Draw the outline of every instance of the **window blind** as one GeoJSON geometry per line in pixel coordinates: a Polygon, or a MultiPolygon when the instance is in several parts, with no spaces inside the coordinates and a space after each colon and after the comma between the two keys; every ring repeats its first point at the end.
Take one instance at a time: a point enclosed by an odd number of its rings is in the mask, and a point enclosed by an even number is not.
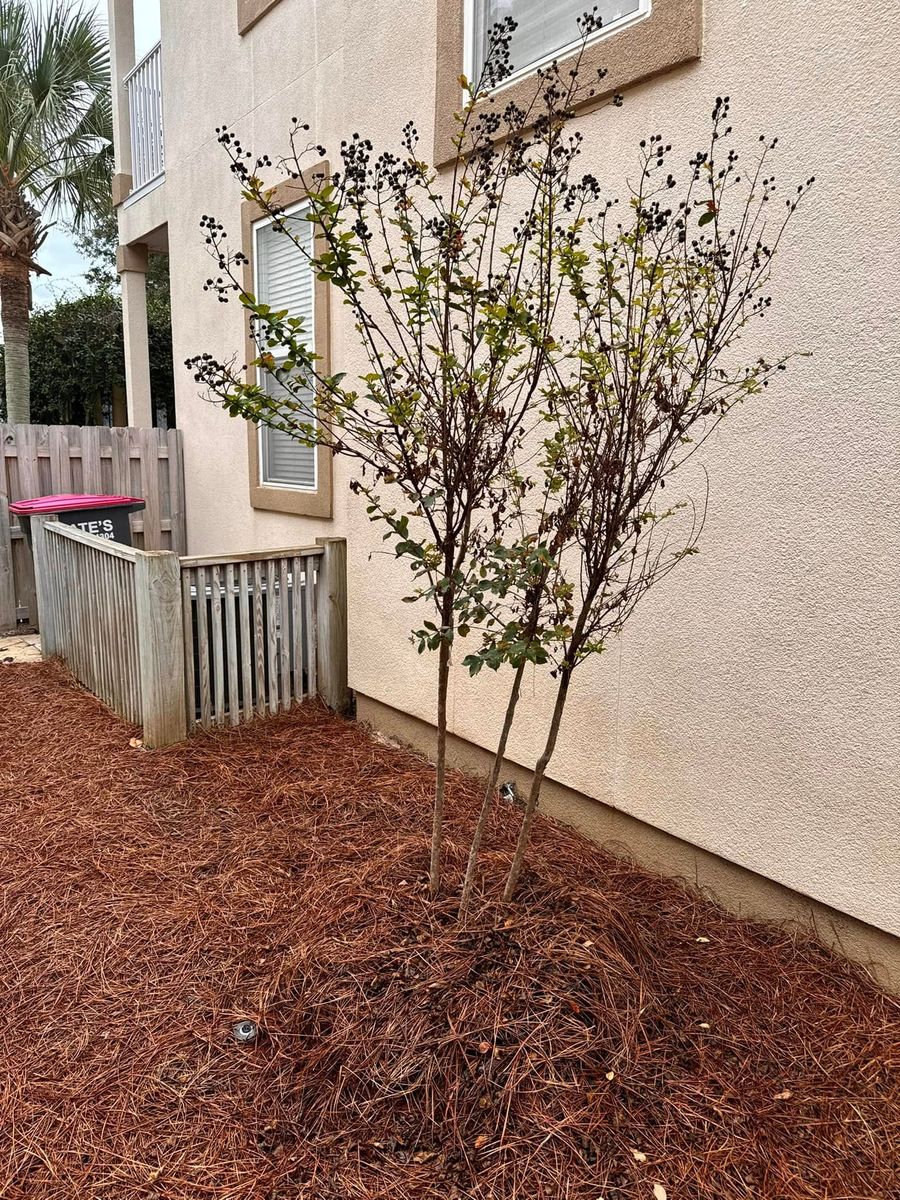
{"type": "Polygon", "coordinates": [[[487,35],[491,27],[499,21],[511,16],[517,23],[510,47],[510,58],[513,71],[518,74],[549,59],[581,39],[577,19],[596,6],[604,31],[621,20],[631,17],[647,8],[646,0],[557,0],[549,5],[546,0],[473,0],[474,28],[467,32],[472,41],[473,78],[477,81],[483,67],[488,46],[487,35]]]}
{"type": "Polygon", "coordinates": [[[267,484],[311,491],[316,490],[315,448],[302,445],[283,431],[267,428],[262,430],[262,481],[267,484]]]}
{"type": "MultiPolygon", "coordinates": [[[[286,310],[290,316],[303,319],[304,341],[311,345],[314,337],[314,275],[304,251],[313,253],[313,226],[300,214],[290,214],[284,221],[303,248],[270,223],[256,226],[254,264],[255,286],[258,299],[276,311],[286,310]]],[[[260,483],[311,491],[316,489],[316,449],[302,444],[283,431],[260,427],[260,483]]],[[[284,390],[272,375],[264,373],[260,382],[270,396],[284,390]]],[[[275,348],[270,351],[277,362],[284,361],[287,350],[275,348]]],[[[309,400],[312,405],[312,390],[308,391],[309,400]]]]}
{"type": "MultiPolygon", "coordinates": [[[[271,224],[267,223],[256,228],[256,286],[259,299],[276,311],[288,310],[290,316],[303,318],[308,337],[312,337],[313,295],[313,273],[303,252],[289,237],[271,224]]],[[[301,216],[291,215],[284,220],[307,254],[311,254],[313,249],[313,226],[301,216]]]]}
{"type": "MultiPolygon", "coordinates": [[[[282,430],[261,427],[260,432],[261,481],[267,484],[313,491],[317,488],[316,459],[316,449],[302,444],[282,430]]],[[[299,395],[295,389],[291,394],[292,401],[306,400],[308,407],[306,413],[293,411],[295,420],[314,422],[313,394],[310,389],[299,395]]],[[[269,372],[263,372],[262,384],[267,394],[274,397],[287,394],[286,390],[269,372]]]]}

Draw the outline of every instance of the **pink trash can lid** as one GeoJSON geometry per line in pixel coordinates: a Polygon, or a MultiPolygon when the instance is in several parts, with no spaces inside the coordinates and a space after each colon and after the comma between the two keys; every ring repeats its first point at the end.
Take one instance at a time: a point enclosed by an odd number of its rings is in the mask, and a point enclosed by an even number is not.
{"type": "Polygon", "coordinates": [[[144,507],[144,501],[139,498],[114,495],[58,494],[14,502],[9,505],[10,511],[17,515],[37,515],[77,510],[87,510],[135,506],[144,507]]]}

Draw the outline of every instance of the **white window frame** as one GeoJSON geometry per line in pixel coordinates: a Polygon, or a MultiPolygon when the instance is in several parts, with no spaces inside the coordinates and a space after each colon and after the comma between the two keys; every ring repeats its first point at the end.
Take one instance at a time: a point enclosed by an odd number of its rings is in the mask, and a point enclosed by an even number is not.
{"type": "MultiPolygon", "coordinates": [[[[259,486],[289,492],[300,492],[306,494],[316,494],[319,489],[319,456],[317,447],[312,447],[313,461],[313,483],[310,487],[273,481],[266,478],[264,440],[268,428],[262,424],[258,428],[257,439],[259,486]]],[[[258,272],[259,256],[258,235],[260,230],[273,224],[275,219],[269,217],[254,221],[251,228],[252,244],[252,262],[254,295],[260,300],[258,292],[259,282],[258,272]]],[[[315,350],[316,292],[315,279],[313,279],[311,302],[310,332],[315,350]]],[[[306,202],[302,201],[283,210],[280,216],[287,217],[308,210],[310,205],[306,202]]],[[[313,421],[317,420],[314,412],[313,421]]]]}
{"type": "MultiPolygon", "coordinates": [[[[556,60],[561,60],[576,52],[582,43],[577,37],[567,44],[549,53],[541,59],[527,66],[516,70],[498,86],[491,90],[496,93],[525,78],[556,60]]],[[[464,62],[463,69],[467,79],[473,82],[475,55],[474,39],[475,31],[475,0],[464,0],[463,28],[464,40],[464,62]]],[[[644,20],[651,15],[652,0],[640,0],[638,10],[604,27],[587,39],[586,45],[592,45],[644,20]]],[[[585,9],[589,9],[590,5],[586,0],[585,9]]]]}

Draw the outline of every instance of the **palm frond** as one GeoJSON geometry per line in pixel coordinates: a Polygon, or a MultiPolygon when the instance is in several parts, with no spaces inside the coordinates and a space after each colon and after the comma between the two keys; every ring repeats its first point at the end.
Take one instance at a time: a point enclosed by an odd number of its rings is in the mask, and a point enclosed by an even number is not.
{"type": "Polygon", "coordinates": [[[55,172],[40,196],[47,214],[65,212],[67,223],[80,230],[87,228],[98,214],[102,214],[109,205],[112,155],[110,146],[103,146],[91,155],[85,155],[68,163],[65,169],[55,172]]]}
{"type": "Polygon", "coordinates": [[[106,34],[94,15],[78,0],[53,0],[34,9],[22,0],[0,0],[0,183],[21,191],[50,212],[70,205],[80,223],[91,210],[105,205],[109,187],[112,146],[109,52],[106,34]]]}
{"type": "Polygon", "coordinates": [[[46,9],[39,9],[30,31],[26,80],[30,93],[31,102],[39,122],[49,129],[62,133],[76,122],[85,102],[100,90],[109,87],[109,45],[93,16],[71,0],[58,0],[46,9]]]}

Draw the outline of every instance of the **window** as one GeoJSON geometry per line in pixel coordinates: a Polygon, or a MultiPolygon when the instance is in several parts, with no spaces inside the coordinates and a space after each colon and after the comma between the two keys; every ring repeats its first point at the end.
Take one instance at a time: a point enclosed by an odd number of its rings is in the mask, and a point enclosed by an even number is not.
{"type": "Polygon", "coordinates": [[[278,4],[280,0],[238,0],[237,7],[237,21],[239,34],[244,36],[267,12],[278,4]]]}
{"type": "MultiPolygon", "coordinates": [[[[329,285],[316,279],[302,248],[260,216],[259,207],[247,200],[241,209],[242,249],[248,260],[244,268],[244,286],[277,311],[284,310],[303,319],[304,334],[313,342],[322,372],[329,372],[329,285]]],[[[250,503],[255,509],[328,519],[332,516],[332,453],[325,447],[306,447],[280,431],[266,429],[247,422],[250,503]]],[[[319,250],[313,225],[304,218],[307,190],[314,177],[331,169],[324,160],[307,176],[282,183],[273,189],[272,200],[280,207],[297,238],[309,253],[319,250]]],[[[285,392],[273,373],[248,368],[248,381],[258,383],[273,397],[285,392]]],[[[259,354],[246,323],[246,361],[253,361],[259,354]]],[[[286,350],[266,347],[277,361],[285,361],[286,350]]],[[[312,416],[314,392],[311,387],[308,394],[312,416]]],[[[294,387],[291,398],[298,397],[294,387]]]]}
{"type": "MultiPolygon", "coordinates": [[[[596,71],[603,70],[602,84],[591,97],[584,97],[578,107],[586,109],[599,105],[613,94],[700,59],[702,47],[702,0],[441,0],[437,5],[437,38],[435,90],[434,161],[440,167],[455,159],[457,127],[452,115],[460,109],[460,72],[474,79],[485,54],[487,31],[499,20],[511,15],[517,24],[510,53],[515,72],[497,92],[497,97],[528,110],[535,98],[537,68],[557,58],[563,71],[571,67],[580,39],[576,18],[596,4],[604,26],[585,46],[583,64],[584,78],[597,78],[596,71]]],[[[478,111],[488,111],[496,97],[488,97],[479,102],[478,111]]]]}
{"type": "Polygon", "coordinates": [[[581,41],[578,19],[588,10],[595,8],[603,27],[589,40],[594,41],[646,15],[650,9],[650,0],[601,0],[596,5],[585,0],[556,0],[555,4],[542,0],[469,0],[467,15],[467,75],[474,80],[479,79],[487,51],[489,30],[499,21],[510,16],[518,23],[510,45],[510,56],[513,72],[504,83],[513,82],[557,57],[561,58],[576,51],[581,41]]]}
{"type": "MultiPolygon", "coordinates": [[[[290,316],[302,318],[309,340],[314,336],[314,275],[304,251],[270,221],[259,221],[254,226],[254,285],[258,299],[276,311],[287,310],[290,316]]],[[[317,486],[316,449],[302,444],[282,431],[260,426],[259,431],[260,485],[315,491],[317,486]]],[[[289,211],[284,222],[309,255],[313,253],[313,226],[305,219],[302,207],[289,211]]],[[[287,391],[271,373],[263,372],[260,382],[267,394],[276,398],[279,394],[288,395],[287,391]]],[[[276,348],[271,351],[278,365],[287,357],[287,348],[276,348]]],[[[310,388],[307,393],[311,404],[313,395],[310,388]]]]}

